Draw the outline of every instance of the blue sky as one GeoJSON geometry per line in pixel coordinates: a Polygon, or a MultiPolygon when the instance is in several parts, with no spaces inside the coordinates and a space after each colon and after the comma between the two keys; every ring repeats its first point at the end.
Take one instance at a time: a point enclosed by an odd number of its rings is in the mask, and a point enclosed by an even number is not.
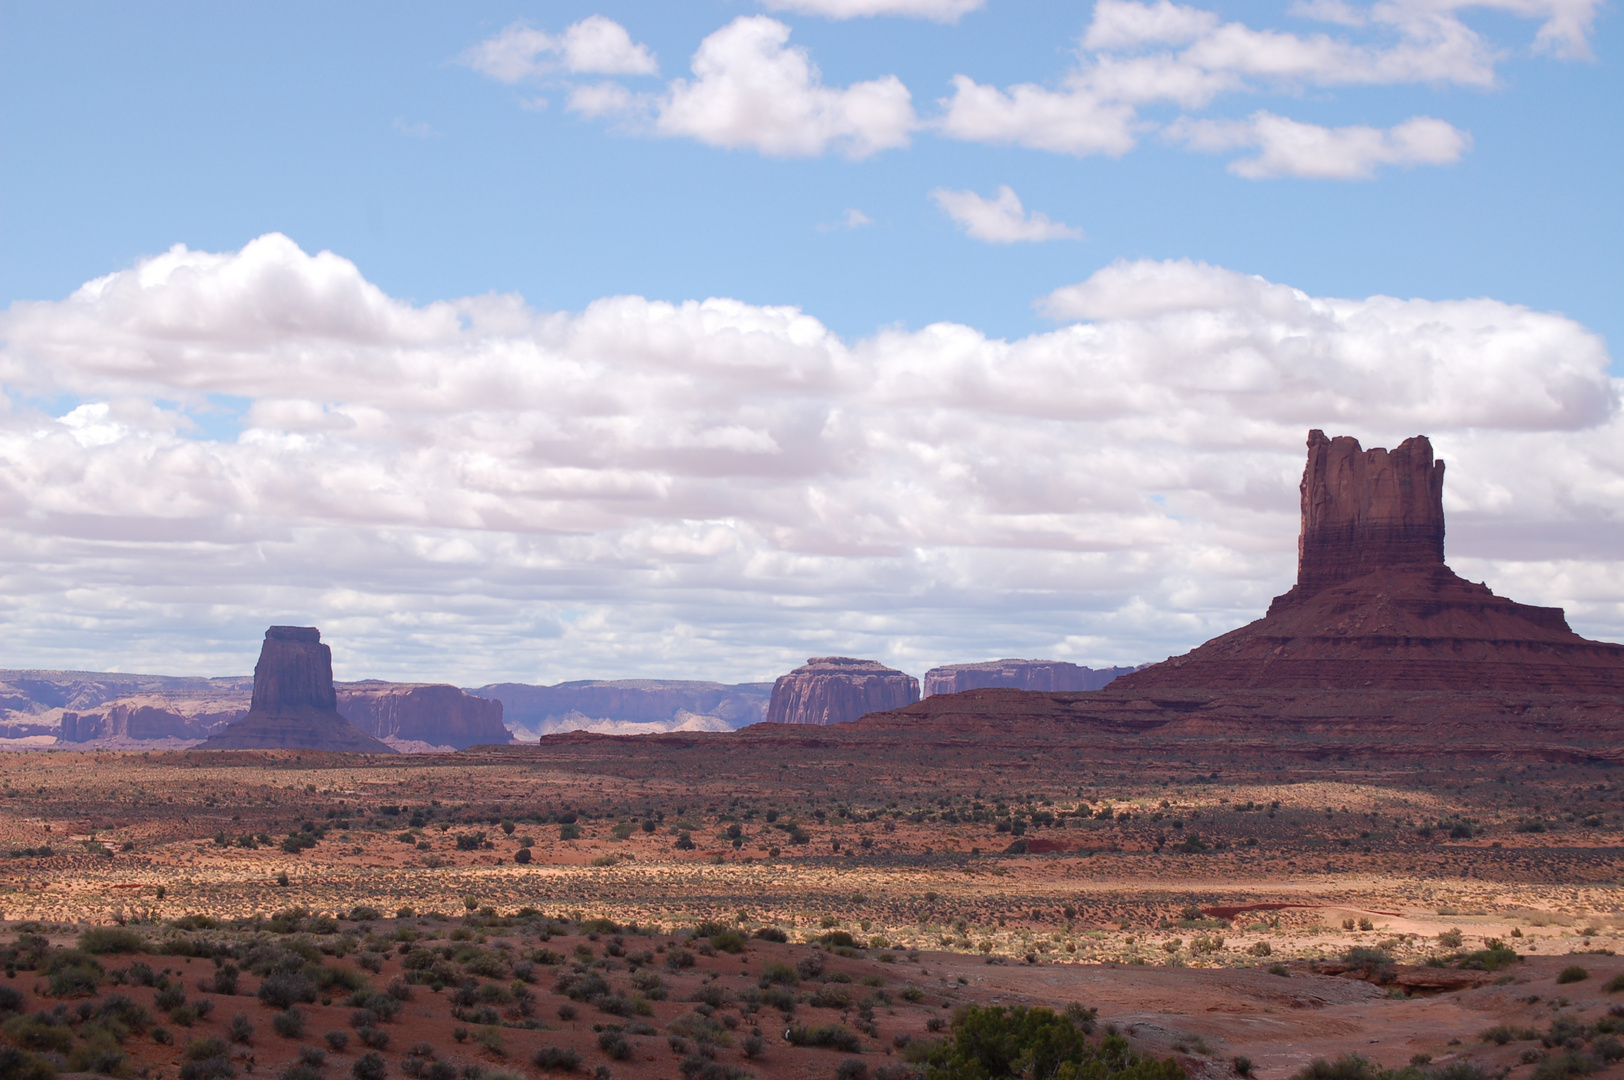
{"type": "MultiPolygon", "coordinates": [[[[681,4],[100,5],[0,3],[0,387],[8,406],[5,570],[19,597],[3,615],[31,643],[4,664],[237,671],[255,646],[249,627],[275,616],[348,628],[337,654],[359,676],[421,677],[442,631],[468,647],[443,678],[548,678],[673,674],[763,678],[814,651],[853,651],[908,667],[1021,653],[1099,663],[1155,660],[1251,616],[1289,584],[1295,474],[1308,425],[1385,442],[1424,430],[1484,463],[1451,463],[1458,555],[1519,599],[1566,603],[1588,633],[1624,629],[1615,555],[1601,538],[1555,564],[1503,537],[1605,535],[1618,511],[1615,361],[1624,327],[1624,86],[1618,13],[1582,0],[1484,4],[1105,4],[955,0],[703,0],[681,4]],[[406,341],[438,358],[411,369],[426,380],[526,348],[642,388],[644,349],[672,348],[657,379],[608,411],[615,423],[520,446],[510,429],[481,443],[489,402],[424,420],[420,408],[334,378],[363,348],[398,357],[406,341]],[[699,315],[681,346],[646,344],[661,315],[594,312],[619,297],[737,303],[725,318],[801,350],[809,339],[770,311],[795,307],[827,333],[828,389],[785,405],[773,376],[705,385],[703,408],[678,424],[654,384],[698,390],[723,331],[699,315]],[[119,311],[70,301],[85,282],[146,267],[174,245],[227,257],[270,233],[289,241],[207,269],[224,283],[190,297],[195,368],[134,298],[119,311]],[[324,447],[377,469],[356,491],[392,490],[416,508],[349,513],[353,492],[317,506],[274,499],[327,467],[308,441],[314,415],[377,416],[388,434],[324,447]],[[651,502],[502,505],[471,497],[470,461],[588,470],[597,484],[650,483],[651,502]],[[1064,409],[992,405],[1080,325],[1106,335],[1068,375],[1144,391],[1064,409]],[[713,461],[671,466],[675,444],[789,455],[792,436],[859,415],[875,426],[808,473],[713,461]],[[1257,344],[1320,333],[1316,315],[1274,323],[1276,286],[1354,303],[1323,347],[1348,361],[1310,393],[1302,357],[1257,344]],[[896,386],[948,377],[939,323],[967,329],[984,367],[968,397],[922,402],[896,386]],[[1246,323],[1272,374],[1246,386],[1201,326],[1246,323]],[[1374,373],[1358,319],[1383,321],[1379,341],[1436,337],[1437,348],[1374,373]],[[336,282],[378,319],[361,331],[294,280],[336,282]],[[1199,367],[1190,394],[1157,418],[1142,402],[1199,367]],[[1504,394],[1473,409],[1437,389],[1457,379],[1504,394]],[[1389,318],[1373,297],[1469,305],[1389,318]],[[1169,330],[1162,295],[1179,288],[1229,299],[1192,301],[1169,330]],[[1559,498],[1527,462],[1575,459],[1559,498]],[[555,568],[558,581],[506,577],[490,559],[555,568]],[[738,491],[755,476],[760,519],[702,483],[738,491]],[[460,303],[460,324],[420,331],[412,317],[460,303]],[[205,550],[221,569],[193,588],[180,580],[205,550]],[[473,569],[449,574],[431,550],[465,549],[473,569]],[[298,375],[265,375],[289,349],[306,354],[298,375]],[[143,373],[86,359],[118,347],[143,373]],[[447,452],[442,480],[411,446],[447,452]],[[646,538],[669,528],[690,538],[676,550],[646,538]],[[66,459],[39,449],[71,430],[66,459]],[[1000,448],[1047,430],[1021,457],[1000,448]],[[194,487],[216,468],[231,490],[194,487]],[[905,13],[831,17],[866,5],[905,13]],[[429,510],[470,498],[464,517],[429,510]],[[895,416],[898,445],[875,449],[895,416]],[[853,536],[824,519],[839,505],[853,536]],[[708,48],[710,81],[690,67],[708,48]]],[[[554,421],[545,378],[525,425],[554,421]]]]}

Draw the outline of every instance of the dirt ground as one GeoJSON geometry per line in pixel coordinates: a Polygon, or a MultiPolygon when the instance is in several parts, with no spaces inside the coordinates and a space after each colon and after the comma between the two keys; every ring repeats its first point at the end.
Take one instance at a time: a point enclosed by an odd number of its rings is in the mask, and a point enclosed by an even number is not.
{"type": "MultiPolygon", "coordinates": [[[[508,916],[526,905],[556,920],[601,917],[651,930],[664,945],[702,919],[785,932],[789,945],[751,940],[748,954],[700,958],[699,971],[753,986],[776,949],[804,952],[831,930],[852,935],[851,978],[882,977],[893,1003],[876,1009],[871,1056],[955,1002],[1085,1003],[1151,1050],[1182,1055],[1193,1071],[1232,1076],[1235,1056],[1249,1057],[1264,1080],[1288,1075],[1311,1059],[1356,1051],[1392,1067],[1421,1054],[1528,1071],[1525,1052],[1554,1053],[1538,1041],[1481,1042],[1494,1025],[1547,1032],[1553,1020],[1595,1022],[1624,1000],[1602,989],[1624,966],[1614,955],[1624,928],[1624,801],[1617,767],[1525,755],[1412,761],[1379,757],[1148,751],[1039,736],[995,743],[941,740],[877,749],[856,736],[822,733],[792,740],[721,735],[626,739],[579,737],[463,754],[359,758],[302,753],[24,753],[0,755],[0,911],[13,933],[26,921],[67,942],[84,925],[123,922],[144,933],[180,917],[263,918],[294,907],[335,917],[367,905],[385,916],[369,933],[395,932],[394,912],[412,909],[403,925],[450,933],[472,911],[508,916]],[[1469,957],[1499,942],[1523,958],[1497,971],[1474,971],[1469,957]],[[1382,970],[1339,972],[1350,949],[1377,950],[1382,970]],[[1578,964],[1589,977],[1558,987],[1557,974],[1578,964]],[[925,994],[922,1005],[895,996],[910,985],[925,994]]],[[[786,1047],[771,1015],[762,1058],[737,1064],[763,1076],[831,1075],[839,1053],[786,1047]]],[[[657,1006],[642,1064],[609,1063],[639,1075],[675,1076],[665,1004],[657,1006]]],[[[531,1034],[503,1028],[513,1069],[528,1070],[531,1034]]],[[[546,977],[535,986],[539,1012],[557,1027],[546,977]]],[[[402,1013],[444,1004],[425,990],[402,1013]]],[[[205,1022],[224,1023],[237,1005],[221,1002],[205,1022]]]]}

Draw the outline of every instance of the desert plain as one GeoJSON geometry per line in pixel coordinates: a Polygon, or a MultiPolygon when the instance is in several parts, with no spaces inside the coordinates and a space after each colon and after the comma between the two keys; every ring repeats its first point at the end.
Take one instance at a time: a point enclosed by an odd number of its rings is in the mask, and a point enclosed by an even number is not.
{"type": "MultiPolygon", "coordinates": [[[[615,738],[581,734],[441,755],[353,755],[301,751],[61,752],[0,755],[0,908],[10,948],[29,935],[71,947],[87,927],[121,926],[141,936],[144,962],[188,987],[216,969],[205,949],[160,950],[171,939],[299,940],[354,972],[376,989],[400,981],[413,949],[438,948],[442,987],[413,986],[381,1055],[395,1072],[420,1026],[443,1060],[530,1073],[545,1046],[576,1048],[584,1070],[671,1077],[692,1057],[694,1001],[727,1022],[728,1038],[706,1044],[719,1061],[760,1076],[828,1076],[854,1056],[870,1072],[901,1063],[907,1041],[932,1038],[931,1020],[965,1004],[1084,1006],[1146,1053],[1177,1058],[1191,1074],[1288,1077],[1314,1060],[1356,1052],[1385,1067],[1467,1061],[1489,1073],[1550,1069],[1576,1024],[1609,1073],[1607,1034],[1623,1012],[1623,803],[1618,765],[1592,756],[1481,752],[1391,756],[1350,746],[1262,755],[1215,740],[1180,746],[1089,740],[1035,723],[997,741],[923,729],[910,739],[866,721],[813,731],[767,724],[737,732],[615,738]],[[653,971],[665,994],[628,1018],[570,1001],[570,979],[601,974],[613,994],[634,996],[653,971]],[[464,983],[529,989],[525,1012],[511,1005],[447,1038],[478,999],[464,983]],[[855,1034],[860,1054],[793,1044],[795,1026],[839,1025],[855,1034]],[[771,975],[816,956],[820,972],[774,983],[771,975]],[[522,959],[552,949],[555,966],[522,959]],[[674,949],[694,966],[664,966],[674,949]]],[[[252,1045],[232,1044],[239,1060],[286,1068],[315,1036],[281,1037],[269,1031],[260,1002],[220,996],[185,1036],[198,1039],[242,1011],[259,1030],[252,1045]]],[[[183,1040],[132,1055],[152,1075],[180,1068],[183,1040]]],[[[353,1008],[305,1003],[310,1030],[342,1029],[353,1008]]],[[[25,969],[6,983],[33,994],[50,988],[25,969]]],[[[345,1069],[363,1046],[326,1053],[345,1069]]]]}

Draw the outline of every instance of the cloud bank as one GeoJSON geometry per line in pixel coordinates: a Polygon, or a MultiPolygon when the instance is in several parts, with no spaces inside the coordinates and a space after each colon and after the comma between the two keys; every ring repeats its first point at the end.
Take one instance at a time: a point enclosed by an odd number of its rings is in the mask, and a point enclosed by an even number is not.
{"type": "Polygon", "coordinates": [[[1116,263],[1042,301],[1057,328],[1009,342],[951,323],[843,341],[807,312],[719,298],[673,303],[620,295],[570,313],[542,313],[507,295],[410,305],[378,290],[351,262],[272,233],[230,253],[175,249],[94,281],[60,301],[17,303],[0,317],[0,598],[14,665],[245,672],[268,622],[322,625],[343,675],[490,681],[643,675],[763,679],[813,654],[868,654],[918,672],[933,663],[1029,654],[1093,663],[1156,660],[1257,615],[1292,580],[1302,440],[1311,425],[1381,445],[1424,431],[1449,461],[1450,560],[1462,571],[1526,602],[1562,604],[1590,634],[1624,633],[1624,571],[1614,542],[1624,506],[1624,432],[1603,342],[1570,319],[1492,300],[1325,299],[1239,272],[1191,262],[1116,263]]]}

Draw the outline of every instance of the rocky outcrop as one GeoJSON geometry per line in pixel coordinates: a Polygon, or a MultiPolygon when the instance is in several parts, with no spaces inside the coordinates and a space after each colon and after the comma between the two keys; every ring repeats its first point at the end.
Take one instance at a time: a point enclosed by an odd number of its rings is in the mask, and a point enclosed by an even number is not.
{"type": "Polygon", "coordinates": [[[1038,691],[1085,691],[1101,689],[1116,678],[1136,670],[1130,667],[1116,667],[1096,670],[1062,661],[1006,659],[992,662],[946,665],[932,669],[924,675],[923,692],[924,697],[985,688],[1002,687],[1038,691]]]}
{"type": "Polygon", "coordinates": [[[901,708],[920,700],[919,680],[874,661],[840,657],[811,658],[806,665],[775,681],[767,714],[767,723],[825,725],[854,721],[868,713],[901,708]]]}
{"type": "Polygon", "coordinates": [[[399,684],[375,681],[336,684],[337,713],[363,732],[394,745],[412,743],[461,749],[476,745],[510,743],[513,737],[503,722],[503,702],[474,695],[446,684],[399,684]]]}
{"type": "Polygon", "coordinates": [[[332,674],[330,647],[322,643],[317,628],[272,626],[267,630],[255,674],[249,714],[205,742],[202,749],[293,749],[344,752],[394,753],[393,748],[353,726],[339,714],[332,674]]]}
{"type": "Polygon", "coordinates": [[[761,722],[765,716],[772,685],[760,683],[726,685],[712,682],[672,680],[581,680],[545,686],[511,683],[491,684],[470,691],[477,696],[501,700],[505,722],[511,727],[536,736],[579,730],[646,733],[679,730],[730,730],[761,722]]]}

